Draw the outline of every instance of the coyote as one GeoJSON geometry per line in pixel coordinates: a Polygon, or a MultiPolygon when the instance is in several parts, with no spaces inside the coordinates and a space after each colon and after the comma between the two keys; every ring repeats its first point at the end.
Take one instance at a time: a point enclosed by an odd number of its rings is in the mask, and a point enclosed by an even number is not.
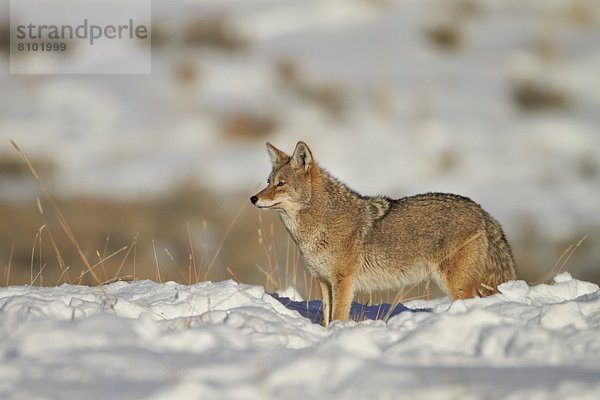
{"type": "Polygon", "coordinates": [[[326,327],[332,319],[342,320],[347,319],[355,291],[389,290],[417,283],[431,276],[436,284],[454,300],[493,294],[500,283],[517,278],[512,252],[499,223],[477,204],[468,198],[452,194],[430,193],[397,199],[380,196],[362,196],[332,176],[316,163],[308,146],[302,142],[298,142],[291,157],[267,142],[267,149],[273,166],[266,188],[250,198],[251,202],[259,208],[276,209],[283,223],[303,255],[308,270],[319,282],[323,300],[323,323],[326,327]]]}

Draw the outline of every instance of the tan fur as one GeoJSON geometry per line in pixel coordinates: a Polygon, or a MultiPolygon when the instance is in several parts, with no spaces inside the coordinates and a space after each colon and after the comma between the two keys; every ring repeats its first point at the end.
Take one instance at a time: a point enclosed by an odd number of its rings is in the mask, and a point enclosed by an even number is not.
{"type": "Polygon", "coordinates": [[[430,193],[395,200],[380,196],[373,197],[361,196],[333,177],[315,162],[307,145],[299,141],[291,157],[267,143],[267,147],[273,166],[267,187],[251,199],[257,207],[276,209],[288,231],[304,256],[308,270],[319,281],[324,305],[324,326],[332,319],[347,319],[352,299],[356,291],[369,291],[394,289],[420,282],[429,275],[453,300],[493,294],[500,283],[516,278],[515,265],[511,250],[499,224],[477,204],[468,198],[452,194],[430,193]]]}

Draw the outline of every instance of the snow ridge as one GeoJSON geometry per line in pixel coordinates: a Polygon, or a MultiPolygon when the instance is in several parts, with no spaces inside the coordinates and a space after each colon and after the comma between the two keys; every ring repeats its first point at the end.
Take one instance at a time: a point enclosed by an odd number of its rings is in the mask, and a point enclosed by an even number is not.
{"type": "Polygon", "coordinates": [[[327,330],[287,308],[261,288],[228,281],[182,285],[171,282],[159,284],[150,281],[118,282],[100,288],[68,285],[50,288],[21,286],[0,288],[0,399],[47,398],[51,399],[110,398],[119,399],[226,398],[424,398],[595,398],[600,389],[600,290],[595,284],[574,279],[566,272],[555,277],[554,284],[531,286],[520,280],[500,285],[498,294],[484,299],[412,301],[404,305],[411,309],[430,309],[430,312],[402,312],[387,321],[335,322],[327,330]]]}

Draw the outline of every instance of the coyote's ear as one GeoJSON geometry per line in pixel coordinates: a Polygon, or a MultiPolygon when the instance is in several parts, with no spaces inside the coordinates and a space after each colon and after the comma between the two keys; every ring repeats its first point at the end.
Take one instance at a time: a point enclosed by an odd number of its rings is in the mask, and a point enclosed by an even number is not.
{"type": "Polygon", "coordinates": [[[269,156],[273,167],[278,167],[285,163],[290,158],[287,154],[280,150],[274,147],[274,146],[267,142],[266,145],[269,156]]]}
{"type": "Polygon", "coordinates": [[[309,171],[312,166],[313,162],[313,158],[310,150],[308,146],[303,142],[299,141],[296,146],[293,154],[291,158],[293,163],[296,167],[304,169],[305,171],[309,171]]]}

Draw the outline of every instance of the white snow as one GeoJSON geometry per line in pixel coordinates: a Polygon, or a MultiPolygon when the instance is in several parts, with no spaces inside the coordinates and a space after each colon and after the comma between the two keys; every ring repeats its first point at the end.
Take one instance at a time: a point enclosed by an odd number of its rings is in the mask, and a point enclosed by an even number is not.
{"type": "Polygon", "coordinates": [[[519,280],[500,285],[500,293],[489,298],[450,302],[446,299],[412,301],[405,305],[412,308],[429,307],[431,312],[404,312],[388,321],[336,322],[328,329],[316,325],[280,304],[258,286],[241,285],[233,281],[199,283],[189,286],[172,283],[158,284],[150,281],[120,282],[101,287],[64,285],[51,288],[20,286],[0,289],[0,399],[208,399],[394,398],[461,399],[501,398],[516,399],[596,399],[600,390],[600,292],[597,285],[573,279],[566,273],[557,276],[551,285],[530,286],[519,280]]]}

